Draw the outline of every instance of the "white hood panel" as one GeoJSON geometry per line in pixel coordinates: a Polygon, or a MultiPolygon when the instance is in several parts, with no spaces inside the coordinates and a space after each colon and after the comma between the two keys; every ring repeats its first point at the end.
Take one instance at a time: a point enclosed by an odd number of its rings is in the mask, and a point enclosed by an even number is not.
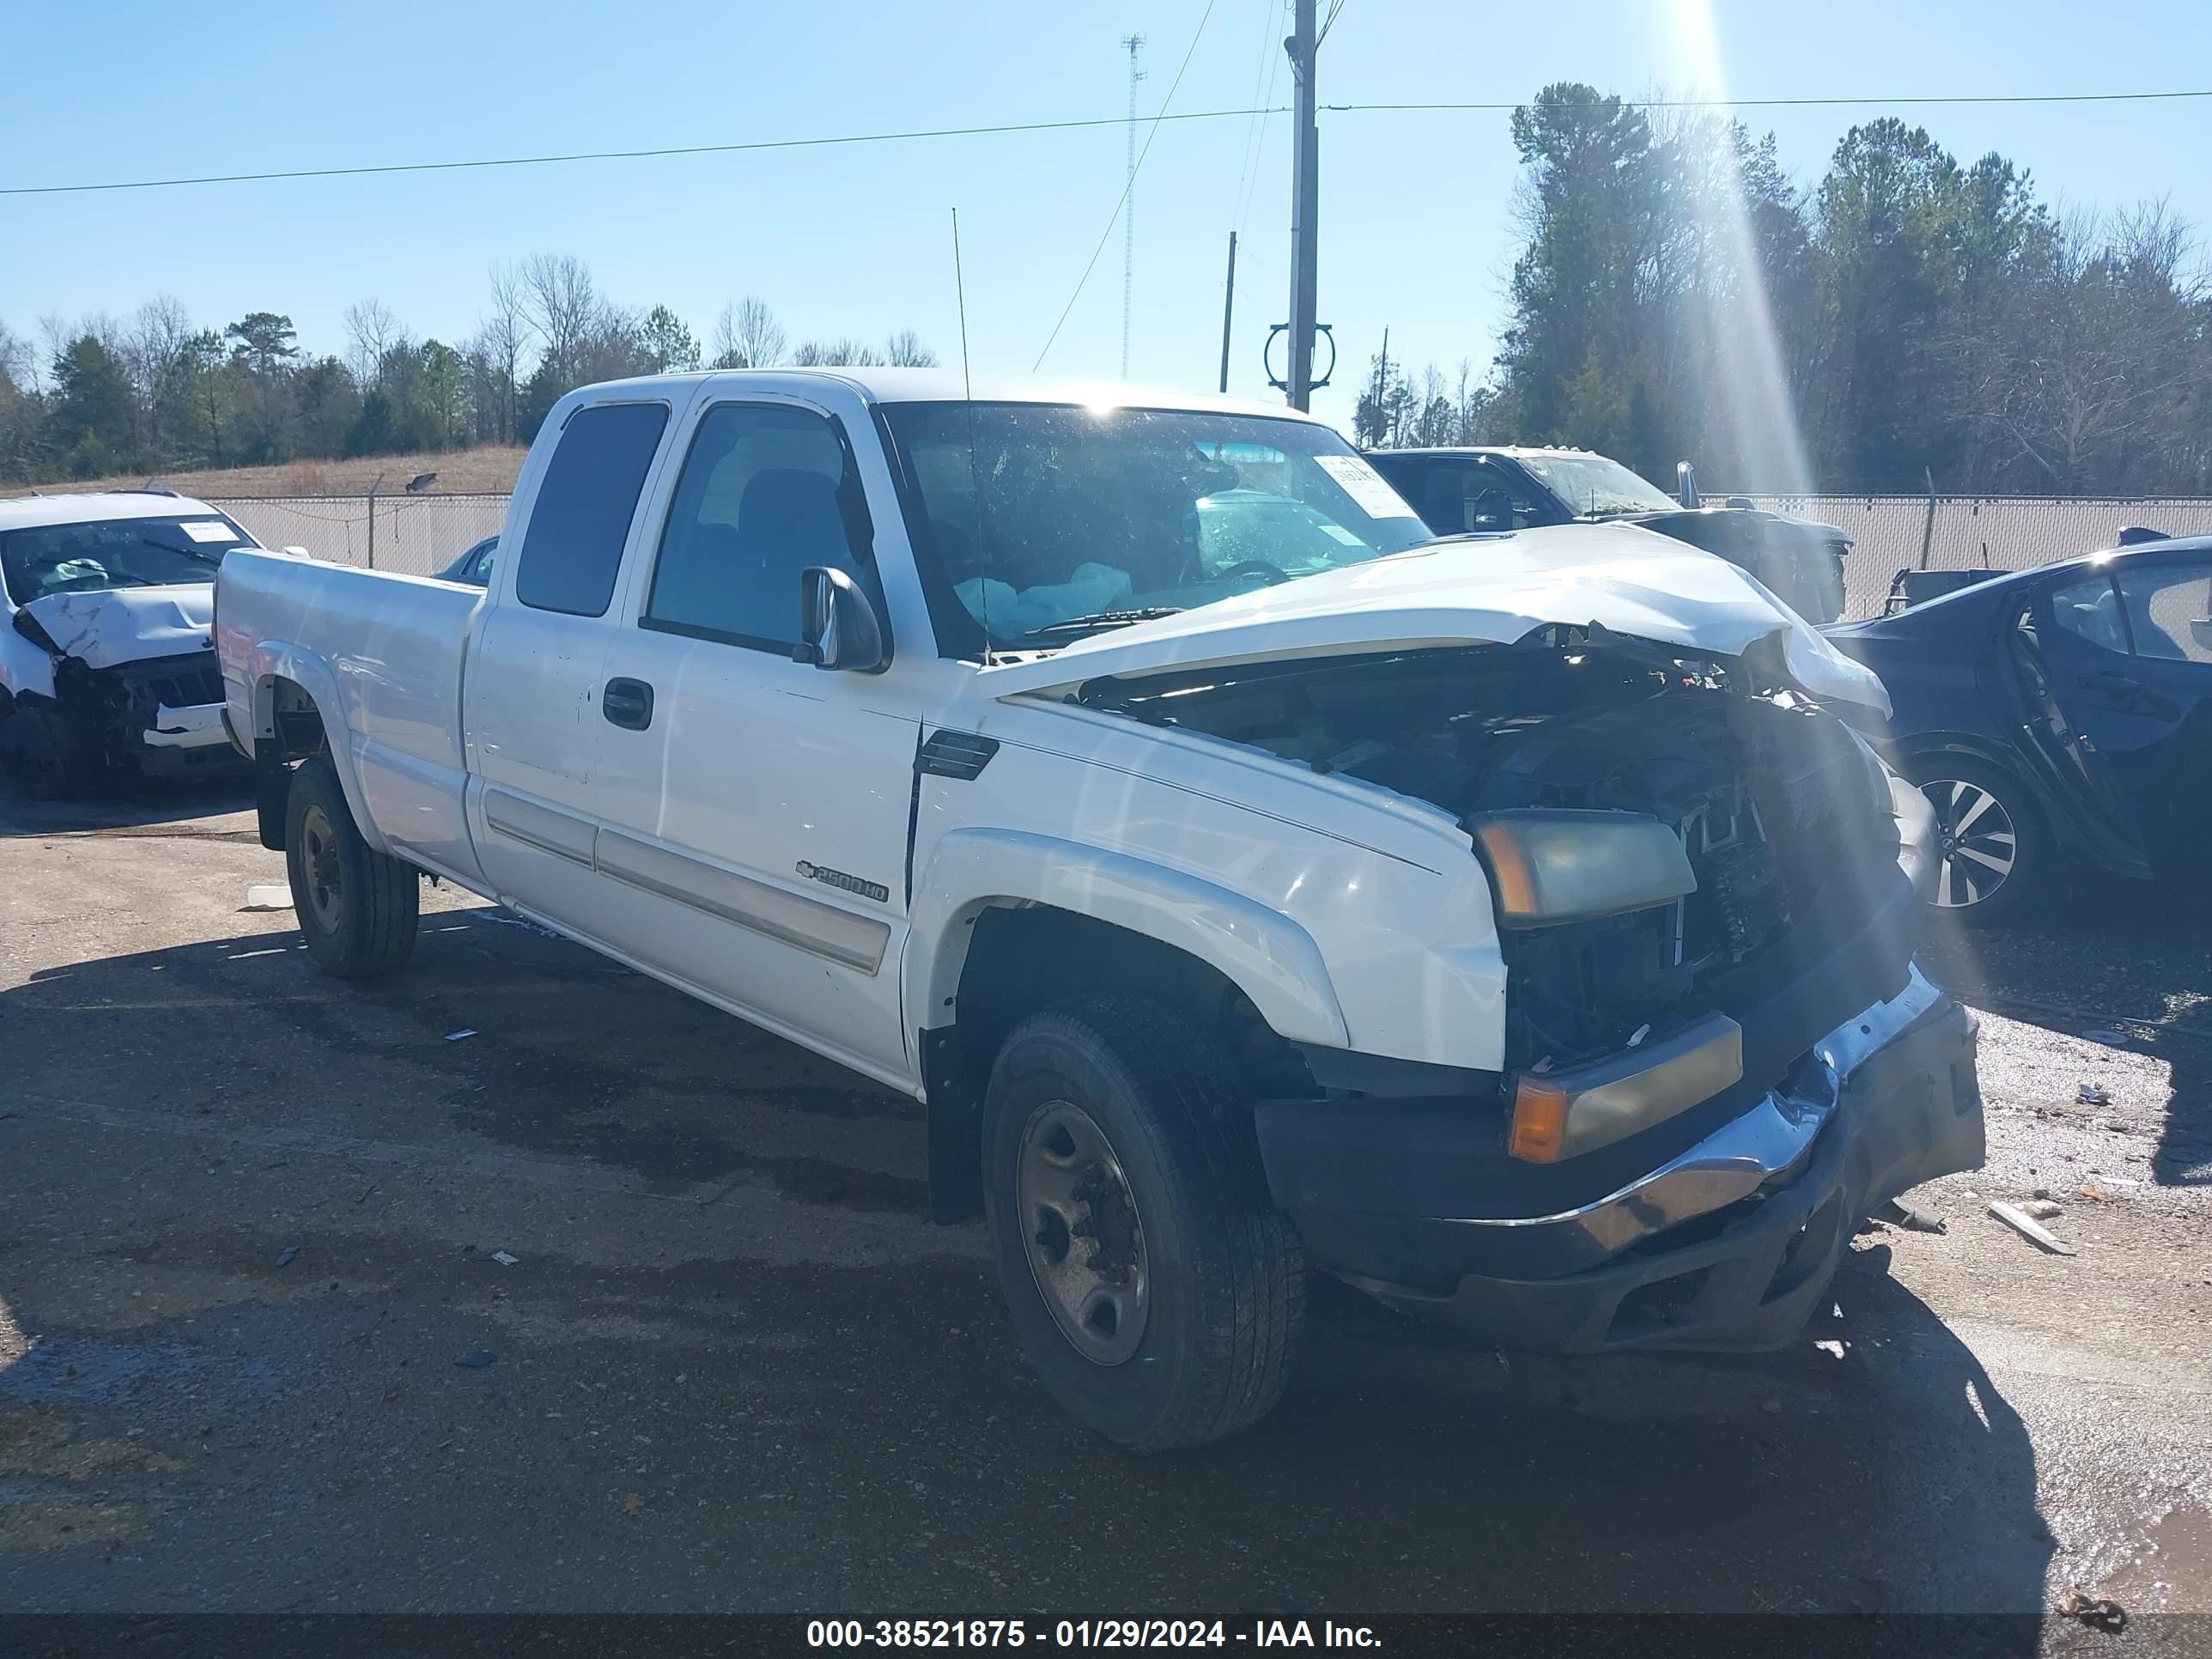
{"type": "Polygon", "coordinates": [[[1802,690],[1816,697],[1840,699],[1889,713],[1889,700],[1873,672],[1843,654],[1743,568],[1668,538],[1631,526],[1597,524],[1553,527],[1474,540],[1441,542],[1086,638],[1043,659],[1000,664],[980,671],[978,688],[994,698],[1071,688],[1092,678],[1316,656],[1517,641],[1543,626],[1599,624],[1614,632],[1719,656],[1740,657],[1755,641],[1784,630],[1784,665],[1802,690]]]}
{"type": "Polygon", "coordinates": [[[94,668],[202,651],[209,646],[213,609],[213,584],[203,583],[52,594],[22,607],[41,625],[64,654],[77,658],[94,668]]]}

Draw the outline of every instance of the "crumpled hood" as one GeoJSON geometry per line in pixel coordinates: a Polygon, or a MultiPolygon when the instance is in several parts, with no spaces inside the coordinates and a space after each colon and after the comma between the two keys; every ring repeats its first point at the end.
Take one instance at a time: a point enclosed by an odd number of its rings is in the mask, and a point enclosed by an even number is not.
{"type": "Polygon", "coordinates": [[[995,698],[1070,688],[1091,678],[1332,654],[1516,641],[1546,626],[1598,624],[1616,633],[1719,656],[1740,657],[1757,641],[1780,633],[1784,668],[1806,693],[1890,712],[1889,700],[1874,673],[1844,655],[1743,568],[1656,532],[1621,524],[1584,524],[1427,544],[1407,552],[1289,581],[1144,623],[1100,633],[1039,659],[1005,662],[980,671],[977,689],[995,698]]]}
{"type": "Polygon", "coordinates": [[[65,655],[76,657],[94,669],[144,659],[180,655],[208,647],[214,603],[212,582],[51,594],[23,607],[41,626],[65,655]]]}

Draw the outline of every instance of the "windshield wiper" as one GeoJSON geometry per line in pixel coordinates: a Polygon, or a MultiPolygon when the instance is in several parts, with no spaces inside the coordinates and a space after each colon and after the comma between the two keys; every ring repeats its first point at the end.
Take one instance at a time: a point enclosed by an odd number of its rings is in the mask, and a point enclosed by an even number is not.
{"type": "Polygon", "coordinates": [[[1184,607],[1174,606],[1149,606],[1097,612],[1054,622],[1027,631],[1021,638],[1028,639],[1073,630],[1125,626],[1178,614],[1184,607]]]}
{"type": "Polygon", "coordinates": [[[185,545],[174,545],[149,539],[142,539],[142,545],[168,552],[218,568],[222,561],[222,554],[211,552],[198,544],[185,545]]]}

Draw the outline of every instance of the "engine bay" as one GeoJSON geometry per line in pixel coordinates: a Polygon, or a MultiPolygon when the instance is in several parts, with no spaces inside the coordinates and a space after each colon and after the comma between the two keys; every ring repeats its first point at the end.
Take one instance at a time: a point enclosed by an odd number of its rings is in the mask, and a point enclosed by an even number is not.
{"type": "Polygon", "coordinates": [[[1700,659],[1594,629],[1549,629],[1519,642],[1273,663],[1085,685],[1082,702],[1156,724],[1201,732],[1430,803],[1461,820],[1527,807],[1613,811],[1656,816],[1681,836],[1698,885],[1684,898],[1618,915],[1503,931],[1509,974],[1509,1062],[1565,1065],[1613,1052],[1710,1011],[1748,966],[1847,926],[1898,851],[1886,784],[1843,723],[1808,696],[1741,659],[1700,659]]]}

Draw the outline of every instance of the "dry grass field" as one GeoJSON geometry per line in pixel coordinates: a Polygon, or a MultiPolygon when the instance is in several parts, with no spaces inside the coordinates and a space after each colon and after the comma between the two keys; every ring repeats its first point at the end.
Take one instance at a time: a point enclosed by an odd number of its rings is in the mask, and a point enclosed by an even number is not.
{"type": "MultiPolygon", "coordinates": [[[[344,459],[301,459],[281,465],[156,474],[154,484],[202,499],[363,495],[380,471],[386,490],[397,495],[411,477],[428,471],[438,475],[428,494],[506,493],[511,490],[526,451],[521,446],[488,446],[465,450],[344,459]]],[[[58,480],[21,488],[0,489],[0,495],[136,488],[148,482],[143,472],[88,480],[58,480]]]]}

